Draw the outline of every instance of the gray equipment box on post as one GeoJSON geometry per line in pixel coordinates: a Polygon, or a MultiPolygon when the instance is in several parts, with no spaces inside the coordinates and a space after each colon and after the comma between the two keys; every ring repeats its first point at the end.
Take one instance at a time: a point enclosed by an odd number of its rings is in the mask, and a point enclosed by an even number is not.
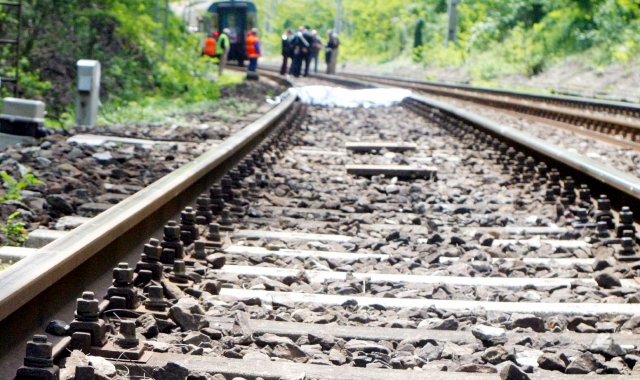
{"type": "Polygon", "coordinates": [[[101,73],[101,66],[99,62],[94,60],[79,60],[77,64],[78,70],[78,79],[77,83],[78,89],[78,94],[76,108],[76,124],[82,126],[87,126],[92,127],[96,125],[97,121],[97,115],[99,104],[100,81],[101,73]]]}
{"type": "Polygon", "coordinates": [[[35,136],[39,127],[44,126],[45,104],[40,101],[11,98],[3,98],[2,112],[0,115],[0,133],[22,136],[35,136]]]}

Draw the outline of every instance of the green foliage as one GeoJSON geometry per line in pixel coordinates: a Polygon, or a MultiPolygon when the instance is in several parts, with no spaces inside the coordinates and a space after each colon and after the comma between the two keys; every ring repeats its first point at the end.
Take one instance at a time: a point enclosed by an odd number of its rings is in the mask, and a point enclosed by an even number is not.
{"type": "MultiPolygon", "coordinates": [[[[380,63],[404,57],[431,66],[459,67],[465,65],[471,67],[472,75],[476,80],[485,80],[512,73],[536,74],[553,64],[569,56],[579,54],[587,58],[585,64],[599,67],[618,62],[623,63],[640,54],[640,0],[462,0],[458,6],[458,39],[455,44],[444,47],[444,38],[447,26],[447,0],[343,0],[341,17],[343,21],[341,59],[380,63]],[[424,27],[419,27],[419,21],[424,21],[424,27]]],[[[285,28],[305,24],[320,31],[332,27],[335,14],[334,1],[307,0],[281,2],[273,0],[257,0],[263,24],[273,31],[265,36],[267,48],[274,55],[279,54],[279,36],[285,28]]]]}
{"type": "Polygon", "coordinates": [[[7,188],[6,194],[4,196],[0,197],[0,201],[13,200],[19,199],[21,191],[31,185],[42,184],[43,182],[39,180],[31,173],[27,173],[23,174],[21,179],[17,180],[13,178],[7,173],[4,171],[0,171],[0,177],[3,180],[5,188],[7,188]]]}
{"type": "Polygon", "coordinates": [[[0,226],[0,232],[4,233],[5,239],[5,245],[12,246],[22,246],[26,239],[27,235],[27,231],[23,222],[16,222],[15,219],[20,216],[20,212],[15,212],[10,215],[5,224],[0,226]]]}
{"type": "MultiPolygon", "coordinates": [[[[185,104],[215,99],[219,96],[219,83],[205,74],[217,71],[214,60],[200,58],[200,42],[198,37],[187,32],[184,23],[170,12],[166,31],[164,27],[164,10],[156,11],[156,0],[24,0],[20,96],[44,100],[55,122],[48,121],[49,125],[56,126],[73,124],[73,110],[75,103],[76,62],[80,59],[95,59],[102,63],[101,102],[106,105],[111,104],[117,108],[146,97],[180,98],[185,104]],[[158,21],[154,21],[157,12],[158,21]]],[[[11,35],[11,25],[16,26],[16,16],[0,7],[0,35],[11,35]]],[[[11,50],[0,48],[0,75],[14,76],[8,64],[12,60],[11,50]]]]}
{"type": "MultiPolygon", "coordinates": [[[[183,115],[204,110],[211,109],[218,107],[222,104],[232,106],[227,99],[222,103],[218,100],[213,100],[204,96],[200,98],[196,94],[189,97],[182,96],[174,99],[160,95],[151,97],[145,97],[135,101],[121,102],[123,101],[113,101],[104,105],[100,110],[98,119],[98,123],[103,125],[110,124],[153,123],[161,122],[164,123],[176,123],[187,122],[183,115]]],[[[226,73],[218,80],[217,85],[232,85],[240,82],[244,80],[244,75],[233,73],[226,73]]]]}

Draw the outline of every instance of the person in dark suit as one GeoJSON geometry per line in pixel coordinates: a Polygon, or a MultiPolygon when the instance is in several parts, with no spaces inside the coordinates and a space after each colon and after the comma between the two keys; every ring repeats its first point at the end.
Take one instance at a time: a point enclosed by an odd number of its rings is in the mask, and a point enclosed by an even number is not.
{"type": "Polygon", "coordinates": [[[305,58],[308,54],[310,49],[310,45],[304,37],[303,34],[304,30],[305,30],[303,26],[300,26],[297,33],[294,36],[291,41],[291,45],[293,50],[293,60],[291,68],[291,73],[295,78],[300,77],[302,68],[302,63],[305,58]]]}
{"type": "Polygon", "coordinates": [[[303,60],[305,64],[304,77],[307,77],[309,73],[309,67],[311,64],[312,54],[311,50],[315,39],[313,35],[310,32],[308,27],[304,27],[304,32],[303,30],[302,35],[306,42],[307,48],[305,53],[303,57],[303,60]]]}
{"type": "Polygon", "coordinates": [[[288,63],[289,59],[293,57],[292,37],[293,35],[292,31],[288,28],[286,32],[282,37],[282,52],[283,60],[280,72],[281,75],[286,75],[287,73],[288,63]]]}

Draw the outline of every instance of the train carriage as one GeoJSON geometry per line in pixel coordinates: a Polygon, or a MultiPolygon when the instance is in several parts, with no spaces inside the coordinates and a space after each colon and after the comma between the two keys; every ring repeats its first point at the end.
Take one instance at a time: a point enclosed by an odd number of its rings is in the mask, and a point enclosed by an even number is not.
{"type": "Polygon", "coordinates": [[[210,21],[208,33],[213,32],[221,33],[224,28],[229,28],[230,32],[229,36],[230,45],[229,60],[237,60],[241,67],[246,59],[245,43],[248,31],[255,27],[257,23],[257,10],[255,4],[249,1],[219,1],[215,2],[209,7],[210,21]]]}

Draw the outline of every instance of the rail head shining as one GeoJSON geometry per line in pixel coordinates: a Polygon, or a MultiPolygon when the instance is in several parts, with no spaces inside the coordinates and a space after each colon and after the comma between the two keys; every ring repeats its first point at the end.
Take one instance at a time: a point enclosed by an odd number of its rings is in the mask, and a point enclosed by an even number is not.
{"type": "Polygon", "coordinates": [[[219,166],[265,132],[280,119],[294,105],[295,97],[286,93],[282,102],[260,118],[209,151],[155,182],[60,238],[40,249],[34,254],[18,262],[0,273],[0,320],[3,320],[52,285],[163,206],[172,199],[219,166]]]}

